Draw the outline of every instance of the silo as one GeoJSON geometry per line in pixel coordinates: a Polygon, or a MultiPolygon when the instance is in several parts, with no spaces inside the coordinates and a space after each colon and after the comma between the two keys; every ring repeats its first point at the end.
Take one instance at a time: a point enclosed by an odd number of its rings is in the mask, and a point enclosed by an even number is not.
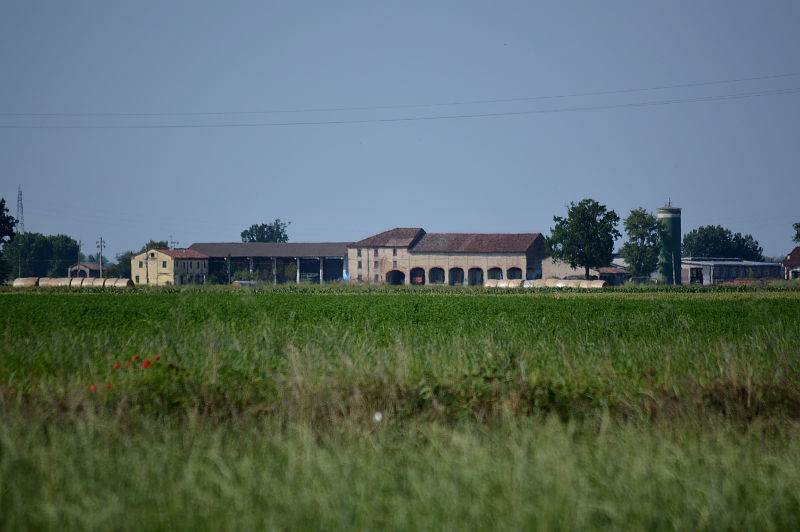
{"type": "Polygon", "coordinates": [[[659,257],[659,280],[667,284],[681,284],[681,208],[675,207],[668,203],[668,205],[663,207],[658,208],[657,217],[661,227],[661,249],[659,257]]]}

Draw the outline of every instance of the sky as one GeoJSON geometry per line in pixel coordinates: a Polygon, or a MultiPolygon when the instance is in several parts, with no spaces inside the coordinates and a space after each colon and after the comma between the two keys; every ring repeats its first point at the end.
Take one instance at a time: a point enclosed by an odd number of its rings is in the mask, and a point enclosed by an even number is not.
{"type": "Polygon", "coordinates": [[[792,249],[792,224],[799,221],[800,115],[800,2],[790,1],[432,2],[334,2],[72,1],[0,0],[0,195],[15,216],[18,186],[22,187],[26,231],[67,234],[81,241],[84,254],[94,253],[100,236],[107,242],[107,256],[139,248],[149,240],[175,240],[181,248],[196,242],[239,241],[243,228],[278,218],[288,222],[291,242],[354,241],[393,227],[422,227],[431,232],[548,232],[569,203],[593,197],[623,218],[637,206],[653,211],[668,201],[683,208],[683,232],[712,223],[755,236],[768,256],[782,256],[792,249]]]}

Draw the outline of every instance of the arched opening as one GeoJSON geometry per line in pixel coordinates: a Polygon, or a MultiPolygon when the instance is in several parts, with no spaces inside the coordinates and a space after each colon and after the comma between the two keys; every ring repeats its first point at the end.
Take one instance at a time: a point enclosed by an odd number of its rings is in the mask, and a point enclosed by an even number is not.
{"type": "Polygon", "coordinates": [[[390,270],[386,275],[386,283],[393,285],[403,285],[405,282],[405,275],[403,272],[396,270],[390,270]]]}
{"type": "Polygon", "coordinates": [[[507,270],[507,279],[522,279],[522,271],[520,268],[516,267],[512,267],[507,270]]]}
{"type": "Polygon", "coordinates": [[[428,280],[429,284],[444,284],[445,280],[445,274],[442,268],[435,267],[429,270],[429,275],[428,280]]]}
{"type": "Polygon", "coordinates": [[[448,284],[451,286],[462,285],[464,284],[464,272],[462,268],[456,267],[449,270],[448,284]]]}
{"type": "Polygon", "coordinates": [[[423,268],[417,267],[411,270],[410,274],[411,284],[418,285],[425,285],[425,271],[423,268]]]}
{"type": "Polygon", "coordinates": [[[468,282],[469,286],[483,286],[484,274],[483,269],[479,268],[471,268],[468,273],[468,282]]]}
{"type": "Polygon", "coordinates": [[[503,276],[502,269],[498,267],[494,267],[489,269],[487,273],[488,277],[488,279],[493,280],[502,280],[503,276]]]}

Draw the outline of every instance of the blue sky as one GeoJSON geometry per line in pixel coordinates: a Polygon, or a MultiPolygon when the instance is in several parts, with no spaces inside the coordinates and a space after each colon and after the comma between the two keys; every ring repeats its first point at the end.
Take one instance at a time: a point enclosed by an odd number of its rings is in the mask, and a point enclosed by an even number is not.
{"type": "Polygon", "coordinates": [[[754,235],[769,256],[790,251],[793,223],[799,221],[798,174],[800,159],[800,92],[727,99],[717,97],[800,88],[800,66],[800,2],[430,2],[47,2],[2,0],[0,10],[0,192],[14,212],[18,184],[23,187],[26,230],[68,234],[83,241],[86,254],[102,234],[111,255],[171,236],[185,246],[198,241],[236,241],[246,226],[278,217],[290,221],[291,241],[350,241],[396,226],[421,226],[433,232],[549,232],[553,215],[563,215],[567,203],[591,196],[624,216],[639,205],[653,211],[670,199],[683,210],[684,232],[709,223],[754,235]],[[387,119],[516,113],[528,114],[408,121],[378,121],[387,119]],[[310,121],[308,125],[243,126],[310,121]],[[641,106],[629,104],[666,101],[677,103],[641,106]],[[766,79],[687,86],[747,78],[766,79]],[[28,126],[78,126],[82,128],[32,128],[28,126]],[[228,124],[233,127],[168,127],[228,124]]]}

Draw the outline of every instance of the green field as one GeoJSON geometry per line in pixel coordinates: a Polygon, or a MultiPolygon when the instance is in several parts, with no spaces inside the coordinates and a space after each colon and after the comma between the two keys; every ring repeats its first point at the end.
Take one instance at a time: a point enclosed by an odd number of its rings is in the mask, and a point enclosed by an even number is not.
{"type": "Polygon", "coordinates": [[[797,529],[800,525],[800,293],[790,286],[778,289],[493,292],[481,289],[355,289],[177,290],[79,293],[37,291],[0,293],[0,529],[218,529],[222,528],[361,529],[599,529],[797,529]]]}

